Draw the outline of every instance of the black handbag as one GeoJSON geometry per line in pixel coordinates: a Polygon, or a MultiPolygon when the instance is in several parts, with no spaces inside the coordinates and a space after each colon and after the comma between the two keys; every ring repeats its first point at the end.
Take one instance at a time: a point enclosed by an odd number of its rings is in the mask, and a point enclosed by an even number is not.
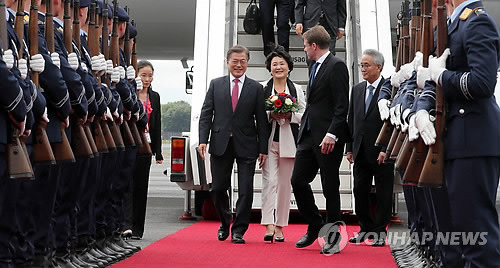
{"type": "Polygon", "coordinates": [[[256,0],[252,0],[248,6],[246,10],[246,11],[243,23],[244,31],[249,34],[259,34],[261,31],[261,21],[260,12],[259,8],[256,3],[256,0]]]}

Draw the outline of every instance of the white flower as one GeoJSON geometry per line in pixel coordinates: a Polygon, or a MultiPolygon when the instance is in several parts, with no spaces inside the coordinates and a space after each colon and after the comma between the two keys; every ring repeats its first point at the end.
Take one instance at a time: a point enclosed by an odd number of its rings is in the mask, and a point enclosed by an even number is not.
{"type": "Polygon", "coordinates": [[[291,105],[294,103],[289,99],[288,98],[285,100],[285,104],[287,105],[291,105]]]}
{"type": "Polygon", "coordinates": [[[278,96],[274,95],[273,97],[272,95],[271,101],[273,102],[277,100],[278,98],[278,96]]]}

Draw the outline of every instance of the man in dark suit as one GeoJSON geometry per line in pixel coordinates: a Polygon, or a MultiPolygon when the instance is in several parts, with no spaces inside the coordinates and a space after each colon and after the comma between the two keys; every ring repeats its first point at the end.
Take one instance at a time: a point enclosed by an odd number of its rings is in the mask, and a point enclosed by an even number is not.
{"type": "Polygon", "coordinates": [[[346,11],[346,0],[296,0],[295,10],[296,32],[300,36],[308,30],[318,24],[322,25],[328,32],[331,37],[329,51],[335,55],[335,49],[336,41],[342,38],[344,34],[347,14],[346,11]]]}
{"type": "MultiPolygon", "coordinates": [[[[304,35],[304,49],[309,59],[315,62],[312,66],[311,76],[307,90],[307,102],[306,109],[303,115],[299,132],[295,164],[291,180],[294,193],[299,211],[308,223],[307,233],[295,244],[299,248],[306,247],[314,242],[324,224],[323,220],[316,205],[310,185],[320,168],[323,193],[326,199],[327,223],[333,223],[340,220],[339,169],[342,160],[344,144],[350,141],[350,136],[346,120],[347,116],[349,99],[348,92],[348,71],[344,62],[329,52],[330,36],[323,26],[315,26],[307,31],[304,35]]],[[[338,246],[327,243],[320,253],[329,254],[340,252],[338,246]]]]}
{"type": "Polygon", "coordinates": [[[274,14],[275,6],[277,15],[276,22],[277,30],[278,44],[284,47],[287,52],[289,51],[289,44],[290,26],[289,21],[293,12],[294,0],[259,0],[262,24],[262,31],[264,55],[267,56],[274,48],[276,42],[275,39],[274,29],[275,21],[274,14]]]}
{"type": "Polygon", "coordinates": [[[230,186],[234,159],[238,166],[238,200],[236,206],[236,215],[231,230],[232,236],[230,240],[234,243],[245,243],[243,236],[248,228],[253,197],[253,179],[257,157],[261,168],[267,157],[269,130],[265,108],[265,100],[262,85],[246,76],[245,73],[248,65],[249,51],[244,47],[235,44],[227,53],[227,64],[230,74],[211,81],[202,109],[199,122],[199,154],[204,159],[210,133],[210,145],[209,152],[211,156],[212,187],[211,191],[217,213],[222,222],[218,232],[218,239],[224,241],[229,235],[229,228],[232,217],[229,205],[228,190],[230,186]]]}
{"type": "Polygon", "coordinates": [[[361,228],[360,232],[348,241],[352,243],[361,243],[371,235],[375,236],[372,246],[385,246],[386,227],[389,222],[391,214],[391,205],[394,175],[394,164],[383,164],[386,148],[374,145],[383,123],[380,118],[378,107],[376,103],[380,90],[385,81],[381,74],[384,63],[383,55],[375,49],[369,49],[364,51],[361,61],[361,70],[364,81],[354,86],[352,90],[348,118],[348,124],[354,141],[346,144],[347,159],[350,163],[354,163],[354,185],[355,209],[361,228]],[[371,216],[369,195],[373,177],[375,177],[376,193],[376,215],[374,220],[371,216]]]}

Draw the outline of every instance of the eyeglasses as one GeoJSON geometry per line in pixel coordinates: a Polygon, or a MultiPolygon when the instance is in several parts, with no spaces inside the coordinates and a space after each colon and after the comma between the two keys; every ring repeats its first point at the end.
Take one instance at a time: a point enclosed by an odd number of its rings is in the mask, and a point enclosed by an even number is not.
{"type": "Polygon", "coordinates": [[[235,59],[231,59],[233,60],[230,60],[230,63],[233,65],[238,65],[238,63],[242,65],[246,65],[248,61],[245,59],[239,60],[235,59]]]}
{"type": "Polygon", "coordinates": [[[359,64],[361,69],[366,69],[374,65],[369,64],[365,64],[361,63],[359,64]]]}

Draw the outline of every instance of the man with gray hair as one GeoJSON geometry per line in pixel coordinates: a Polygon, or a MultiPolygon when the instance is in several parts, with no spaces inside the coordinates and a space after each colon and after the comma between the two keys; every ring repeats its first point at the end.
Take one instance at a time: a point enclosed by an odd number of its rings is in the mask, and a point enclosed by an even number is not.
{"type": "Polygon", "coordinates": [[[393,164],[383,164],[386,148],[374,145],[383,123],[380,118],[378,106],[376,102],[381,88],[386,81],[381,75],[384,63],[383,55],[379,51],[372,49],[368,49],[363,52],[360,66],[364,81],[356,85],[352,89],[348,117],[348,124],[354,142],[346,144],[347,160],[353,163],[355,210],[359,220],[361,229],[359,233],[348,240],[352,243],[360,243],[369,238],[373,238],[372,246],[385,246],[386,227],[389,222],[391,214],[391,204],[393,189],[393,164]],[[375,177],[376,193],[376,214],[374,219],[371,214],[369,195],[373,177],[375,177]]]}

